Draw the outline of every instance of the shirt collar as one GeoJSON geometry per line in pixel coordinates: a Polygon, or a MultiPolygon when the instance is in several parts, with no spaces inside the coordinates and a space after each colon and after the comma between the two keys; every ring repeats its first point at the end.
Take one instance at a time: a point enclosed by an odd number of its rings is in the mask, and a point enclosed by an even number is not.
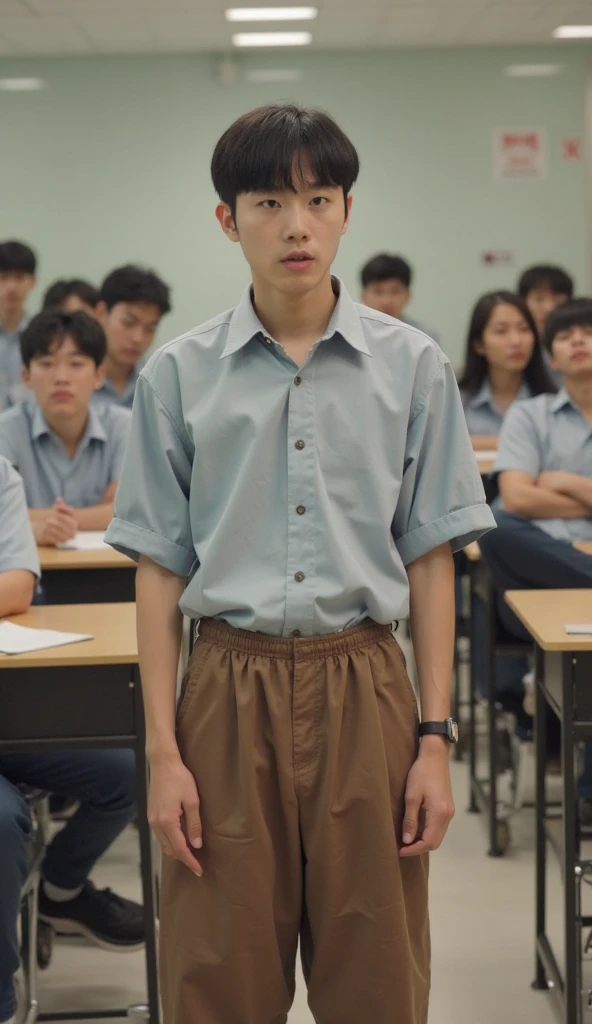
{"type": "MultiPolygon", "coordinates": [[[[497,409],[489,381],[487,377],[480,389],[468,402],[468,406],[474,409],[482,407],[486,405],[493,409],[497,409]]],[[[532,392],[527,382],[524,379],[516,396],[515,401],[521,401],[532,397],[532,392]]]]}
{"type": "Polygon", "coordinates": [[[138,361],[132,368],[123,392],[115,388],[107,376],[98,390],[97,388],[98,393],[107,392],[119,399],[125,398],[129,393],[134,391],[139,377],[142,366],[145,361],[138,361]]]}
{"type": "MultiPolygon", "coordinates": [[[[87,425],[83,436],[80,443],[80,447],[86,445],[91,439],[103,442],[107,442],[107,435],[100,418],[95,408],[91,405],[89,407],[87,425]]],[[[37,440],[41,437],[47,435],[51,435],[51,431],[39,405],[36,404],[32,409],[31,433],[33,440],[37,440]]]]}
{"type": "Polygon", "coordinates": [[[562,387],[555,396],[554,395],[550,404],[550,409],[554,414],[564,408],[566,404],[568,404],[577,409],[577,408],[568,393],[565,387],[562,387]]]}
{"type": "Polygon", "coordinates": [[[1,335],[9,339],[18,340],[20,339],[20,335],[28,325],[32,318],[30,314],[24,312],[20,322],[12,332],[8,332],[0,322],[0,335],[1,335]]]}
{"type": "MultiPolygon", "coordinates": [[[[355,305],[341,281],[337,277],[332,277],[333,290],[337,296],[337,302],[326,331],[321,340],[325,341],[338,334],[352,347],[362,353],[371,356],[364,334],[359,314],[355,305]]],[[[233,313],[229,325],[227,339],[221,358],[231,355],[238,351],[254,338],[267,336],[265,330],[258,318],[253,305],[252,296],[252,287],[248,287],[233,313]]]]}

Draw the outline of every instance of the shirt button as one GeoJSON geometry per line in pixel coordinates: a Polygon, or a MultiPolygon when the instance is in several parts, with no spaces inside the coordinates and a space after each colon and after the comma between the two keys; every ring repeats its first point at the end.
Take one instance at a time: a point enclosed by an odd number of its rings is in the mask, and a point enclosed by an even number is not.
{"type": "Polygon", "coordinates": [[[302,440],[297,440],[295,444],[296,449],[301,450],[305,448],[305,442],[302,440]]]}
{"type": "Polygon", "coordinates": [[[302,378],[300,376],[296,376],[294,380],[295,387],[296,386],[300,386],[302,382],[302,378]]]}
{"type": "Polygon", "coordinates": [[[268,346],[272,344],[272,339],[271,339],[267,337],[264,340],[266,345],[268,345],[268,346]]]}
{"type": "Polygon", "coordinates": [[[300,638],[302,635],[301,631],[297,629],[292,632],[292,637],[295,638],[300,638]]]}
{"type": "Polygon", "coordinates": [[[299,571],[295,573],[295,577],[294,577],[297,582],[303,582],[305,578],[305,574],[301,571],[299,571]]]}
{"type": "Polygon", "coordinates": [[[305,506],[301,505],[299,505],[296,510],[299,515],[303,515],[306,511],[306,510],[305,506]]]}

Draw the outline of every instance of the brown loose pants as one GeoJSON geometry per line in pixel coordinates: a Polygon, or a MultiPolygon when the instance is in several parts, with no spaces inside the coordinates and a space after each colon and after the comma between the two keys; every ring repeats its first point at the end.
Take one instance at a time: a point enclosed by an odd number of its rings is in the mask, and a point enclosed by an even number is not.
{"type": "Polygon", "coordinates": [[[310,1007],[317,1024],[426,1024],[430,975],[427,857],[399,859],[406,778],[417,752],[417,707],[400,648],[387,627],[371,623],[329,636],[295,639],[272,638],[208,620],[201,623],[199,639],[190,658],[178,714],[178,740],[183,760],[195,777],[201,801],[204,846],[199,858],[205,871],[201,880],[180,863],[164,857],[161,908],[161,966],[164,1024],[285,1024],[294,995],[297,946],[299,938],[310,1007]]]}

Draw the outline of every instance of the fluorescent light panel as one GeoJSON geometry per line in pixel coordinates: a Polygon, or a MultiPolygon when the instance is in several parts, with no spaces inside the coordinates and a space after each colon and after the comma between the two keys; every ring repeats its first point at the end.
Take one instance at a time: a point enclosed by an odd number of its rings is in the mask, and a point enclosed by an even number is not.
{"type": "Polygon", "coordinates": [[[504,69],[504,73],[510,77],[543,77],[555,75],[561,72],[563,66],[559,64],[517,64],[508,66],[504,69]]]}
{"type": "Polygon", "coordinates": [[[45,88],[46,84],[44,80],[37,78],[0,78],[0,90],[10,92],[16,92],[35,91],[45,88]]]}
{"type": "Polygon", "coordinates": [[[261,47],[302,46],[309,45],[312,41],[312,35],[308,32],[254,32],[252,33],[240,33],[232,36],[232,42],[235,47],[261,47]]]}
{"type": "Polygon", "coordinates": [[[592,25],[563,25],[554,30],[553,36],[558,39],[585,39],[592,38],[592,25]]]}
{"type": "Polygon", "coordinates": [[[270,7],[268,8],[235,8],[226,10],[225,15],[227,21],[234,22],[292,21],[313,20],[318,16],[318,10],[313,7],[270,7]]]}

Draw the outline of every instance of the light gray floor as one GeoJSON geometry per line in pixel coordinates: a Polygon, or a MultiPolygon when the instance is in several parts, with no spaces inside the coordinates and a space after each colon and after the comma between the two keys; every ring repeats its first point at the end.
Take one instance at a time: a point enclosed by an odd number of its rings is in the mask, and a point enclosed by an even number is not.
{"type": "MultiPolygon", "coordinates": [[[[453,765],[457,814],[444,847],[431,858],[431,895],[433,946],[433,988],[430,1024],[450,1024],[453,1020],[468,1024],[497,1024],[519,1020],[524,1024],[551,1024],[555,1020],[547,995],[530,991],[533,970],[533,896],[532,811],[525,810],[513,821],[513,850],[501,861],[487,858],[484,826],[479,817],[466,814],[466,765],[453,765]]],[[[82,1007],[96,1009],[139,1002],[143,996],[143,963],[142,954],[116,955],[81,944],[59,941],[50,969],[41,976],[41,1003],[44,1011],[82,1007]]],[[[139,896],[137,841],[135,833],[129,830],[114,847],[96,872],[95,881],[130,896],[139,896]]],[[[300,985],[289,1024],[311,1024],[304,988],[300,985]]],[[[560,911],[558,884],[554,884],[553,915],[558,922],[560,911]]]]}

